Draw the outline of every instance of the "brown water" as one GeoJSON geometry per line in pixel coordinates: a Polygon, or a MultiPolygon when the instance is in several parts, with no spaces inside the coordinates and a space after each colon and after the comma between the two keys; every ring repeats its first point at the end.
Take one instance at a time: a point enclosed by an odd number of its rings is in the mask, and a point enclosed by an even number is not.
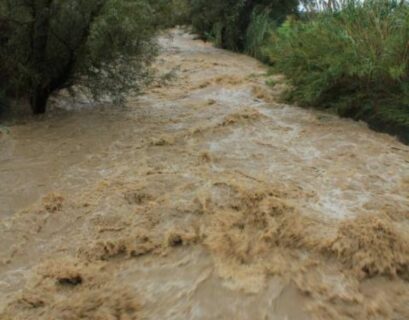
{"type": "Polygon", "coordinates": [[[274,77],[277,84],[273,90],[266,86],[266,68],[251,58],[217,49],[175,29],[169,37],[159,38],[164,51],[156,63],[160,80],[141,97],[131,99],[125,108],[101,107],[62,112],[56,111],[41,119],[14,126],[0,137],[0,319],[319,319],[409,319],[409,148],[389,136],[370,131],[365,125],[326,114],[277,103],[276,98],[284,86],[280,77],[274,77]]]}

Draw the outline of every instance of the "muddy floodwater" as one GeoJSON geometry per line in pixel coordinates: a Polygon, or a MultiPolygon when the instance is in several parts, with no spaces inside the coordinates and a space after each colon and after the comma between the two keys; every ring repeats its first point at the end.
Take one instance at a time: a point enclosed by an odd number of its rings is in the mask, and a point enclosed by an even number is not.
{"type": "Polygon", "coordinates": [[[365,125],[331,115],[279,103],[277,97],[285,86],[280,76],[267,76],[267,68],[252,58],[217,49],[178,29],[158,39],[163,50],[156,63],[158,79],[142,96],[131,98],[125,107],[103,106],[76,108],[70,111],[52,111],[47,116],[8,128],[0,133],[0,320],[55,320],[94,319],[98,320],[169,319],[301,320],[308,319],[409,319],[409,148],[390,136],[371,131],[365,125]],[[272,79],[277,84],[272,88],[265,83],[272,79]]]}

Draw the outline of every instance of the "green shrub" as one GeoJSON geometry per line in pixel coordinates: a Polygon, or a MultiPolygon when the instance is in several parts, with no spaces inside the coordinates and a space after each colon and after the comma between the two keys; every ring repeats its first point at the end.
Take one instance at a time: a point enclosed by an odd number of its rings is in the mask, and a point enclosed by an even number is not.
{"type": "Polygon", "coordinates": [[[173,26],[178,25],[188,25],[190,22],[190,7],[188,1],[189,0],[172,0],[171,3],[172,6],[170,11],[168,12],[172,12],[172,24],[173,26]]]}
{"type": "Polygon", "coordinates": [[[245,4],[245,0],[229,0],[225,1],[211,0],[190,0],[191,10],[191,18],[194,31],[204,38],[215,42],[217,46],[223,47],[232,50],[238,50],[241,42],[242,42],[242,35],[240,31],[239,20],[240,13],[245,4]]]}
{"type": "Polygon", "coordinates": [[[285,74],[291,83],[293,88],[289,94],[289,99],[298,102],[302,105],[310,105],[336,109],[342,115],[351,116],[358,119],[376,119],[376,123],[381,118],[398,126],[409,126],[409,6],[396,1],[386,0],[349,2],[342,10],[321,13],[306,21],[289,20],[280,27],[274,35],[268,48],[270,62],[274,64],[277,71],[285,74]]]}
{"type": "Polygon", "coordinates": [[[271,20],[281,22],[286,19],[287,14],[296,13],[298,5],[298,1],[294,0],[257,0],[253,1],[239,0],[228,0],[224,1],[216,0],[190,0],[191,12],[191,19],[194,31],[203,37],[214,41],[220,47],[236,51],[243,51],[248,49],[254,52],[257,50],[254,46],[260,37],[256,30],[261,30],[265,27],[265,23],[271,25],[271,20]],[[254,41],[251,37],[255,37],[254,41]],[[248,30],[250,25],[251,30],[248,30]]]}
{"type": "Polygon", "coordinates": [[[152,8],[152,14],[150,17],[157,29],[171,28],[180,25],[186,25],[190,23],[189,16],[190,18],[190,11],[189,0],[145,0],[152,8]]]}
{"type": "Polygon", "coordinates": [[[276,22],[272,19],[271,19],[269,10],[262,10],[260,13],[258,10],[254,10],[251,16],[251,20],[246,33],[245,49],[245,53],[250,55],[262,61],[267,62],[268,58],[266,48],[271,38],[276,27],[276,22]]]}

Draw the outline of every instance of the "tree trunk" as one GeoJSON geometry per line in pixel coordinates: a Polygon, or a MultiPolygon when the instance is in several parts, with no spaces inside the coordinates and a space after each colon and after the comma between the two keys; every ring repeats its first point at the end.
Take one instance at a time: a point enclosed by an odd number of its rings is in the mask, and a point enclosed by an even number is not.
{"type": "Polygon", "coordinates": [[[49,85],[46,84],[50,82],[47,72],[47,47],[49,35],[50,21],[50,10],[53,0],[36,0],[32,2],[33,8],[33,15],[32,44],[32,49],[33,65],[36,70],[36,77],[32,84],[31,101],[31,106],[33,114],[43,114],[46,110],[47,101],[50,95],[49,85]]]}
{"type": "Polygon", "coordinates": [[[47,102],[50,95],[50,91],[41,87],[38,87],[33,89],[33,91],[31,95],[31,107],[33,114],[37,115],[40,114],[44,114],[46,111],[47,102]]]}

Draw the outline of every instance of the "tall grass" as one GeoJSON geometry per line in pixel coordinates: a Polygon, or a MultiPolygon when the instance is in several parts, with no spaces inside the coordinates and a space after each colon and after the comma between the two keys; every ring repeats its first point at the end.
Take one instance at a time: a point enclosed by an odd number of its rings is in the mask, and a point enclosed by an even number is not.
{"type": "Polygon", "coordinates": [[[400,1],[384,0],[350,1],[339,10],[330,10],[316,14],[312,18],[305,21],[288,20],[273,36],[268,47],[269,59],[274,64],[277,71],[285,74],[292,84],[293,89],[288,97],[304,105],[311,105],[334,108],[341,114],[375,122],[382,122],[387,126],[401,127],[409,142],[409,6],[400,1]]]}
{"type": "Polygon", "coordinates": [[[245,47],[245,53],[246,53],[260,60],[265,61],[269,60],[267,54],[264,49],[273,34],[274,30],[276,27],[276,22],[270,18],[270,10],[264,10],[260,12],[257,9],[252,12],[250,23],[247,30],[246,34],[245,47]]]}

